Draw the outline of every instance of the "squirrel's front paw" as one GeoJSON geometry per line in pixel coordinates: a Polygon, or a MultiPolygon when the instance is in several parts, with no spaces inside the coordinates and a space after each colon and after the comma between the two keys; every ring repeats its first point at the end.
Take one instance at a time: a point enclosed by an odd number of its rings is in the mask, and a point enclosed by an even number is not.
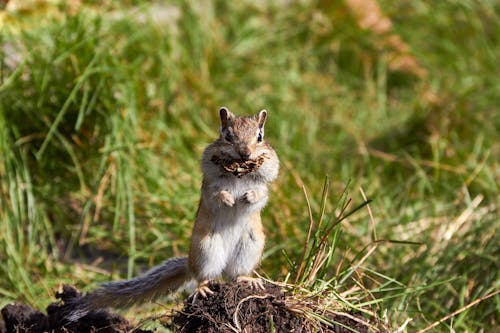
{"type": "Polygon", "coordinates": [[[243,195],[242,200],[247,203],[254,203],[258,201],[259,199],[258,192],[254,190],[249,190],[243,195]]]}
{"type": "Polygon", "coordinates": [[[223,190],[216,194],[217,198],[226,206],[228,207],[232,207],[233,206],[235,202],[234,198],[230,192],[223,190]]]}

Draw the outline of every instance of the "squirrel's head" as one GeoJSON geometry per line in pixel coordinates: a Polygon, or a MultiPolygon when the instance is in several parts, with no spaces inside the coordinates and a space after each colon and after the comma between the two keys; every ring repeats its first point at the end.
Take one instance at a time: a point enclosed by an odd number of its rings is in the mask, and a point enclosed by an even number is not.
{"type": "Polygon", "coordinates": [[[219,112],[221,121],[220,132],[220,140],[224,145],[222,151],[235,159],[250,160],[255,159],[261,155],[261,150],[265,149],[264,136],[264,127],[267,115],[267,110],[261,110],[257,115],[246,117],[239,117],[230,112],[228,108],[222,107],[219,112]]]}

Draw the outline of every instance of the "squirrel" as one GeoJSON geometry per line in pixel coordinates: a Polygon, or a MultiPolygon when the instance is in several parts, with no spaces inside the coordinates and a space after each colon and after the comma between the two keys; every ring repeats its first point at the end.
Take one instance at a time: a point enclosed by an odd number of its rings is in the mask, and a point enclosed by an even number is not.
{"type": "Polygon", "coordinates": [[[277,178],[279,170],[279,160],[275,151],[264,139],[264,128],[268,112],[264,109],[252,116],[237,116],[230,112],[228,108],[224,107],[219,109],[220,117],[220,137],[205,148],[202,156],[201,165],[203,176],[201,188],[201,196],[192,232],[188,256],[169,259],[140,276],[124,281],[115,281],[102,284],[96,289],[87,293],[78,302],[77,308],[68,318],[75,320],[85,315],[88,311],[105,307],[124,307],[153,300],[160,296],[174,292],[190,280],[196,280],[198,285],[193,295],[194,299],[199,295],[203,297],[213,294],[208,285],[209,281],[223,276],[232,279],[249,282],[253,288],[264,288],[261,279],[249,277],[261,259],[265,240],[260,213],[268,201],[268,185],[277,178]]]}

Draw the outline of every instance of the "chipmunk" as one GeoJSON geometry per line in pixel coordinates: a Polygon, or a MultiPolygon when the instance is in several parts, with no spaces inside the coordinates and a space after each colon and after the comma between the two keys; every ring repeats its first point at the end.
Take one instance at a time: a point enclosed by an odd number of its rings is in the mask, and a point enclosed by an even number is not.
{"type": "Polygon", "coordinates": [[[249,277],[261,259],[265,238],[262,226],[260,213],[268,201],[268,185],[277,178],[279,169],[279,160],[276,153],[270,145],[264,141],[264,127],[268,113],[264,109],[254,116],[246,117],[237,117],[225,107],[220,108],[220,136],[204,150],[201,163],[203,178],[201,189],[201,196],[192,232],[189,252],[188,256],[169,259],[142,275],[129,280],[104,283],[97,289],[86,294],[79,302],[83,304],[69,318],[76,319],[84,315],[90,310],[109,306],[122,307],[153,300],[160,296],[175,291],[187,282],[194,279],[199,283],[193,295],[205,297],[213,293],[207,285],[210,280],[223,276],[241,281],[248,281],[254,288],[263,286],[261,280],[249,277]]]}

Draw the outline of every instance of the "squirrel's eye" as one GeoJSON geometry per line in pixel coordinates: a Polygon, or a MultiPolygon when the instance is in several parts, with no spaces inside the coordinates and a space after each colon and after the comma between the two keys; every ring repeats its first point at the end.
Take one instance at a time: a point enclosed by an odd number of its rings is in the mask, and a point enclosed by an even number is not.
{"type": "Polygon", "coordinates": [[[258,134],[257,140],[258,142],[262,142],[263,140],[263,135],[262,131],[259,131],[258,134]]]}
{"type": "Polygon", "coordinates": [[[233,138],[233,135],[229,132],[228,131],[225,135],[225,140],[229,142],[231,142],[233,138]]]}

